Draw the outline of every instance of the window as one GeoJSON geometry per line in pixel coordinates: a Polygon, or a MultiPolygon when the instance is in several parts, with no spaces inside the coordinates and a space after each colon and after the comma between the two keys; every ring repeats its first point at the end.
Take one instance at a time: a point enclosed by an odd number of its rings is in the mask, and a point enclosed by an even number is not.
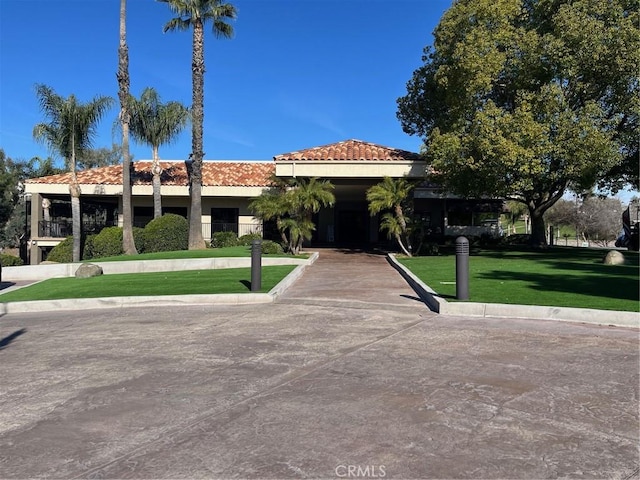
{"type": "Polygon", "coordinates": [[[232,231],[238,234],[238,224],[239,208],[211,208],[211,234],[222,231],[232,231]]]}

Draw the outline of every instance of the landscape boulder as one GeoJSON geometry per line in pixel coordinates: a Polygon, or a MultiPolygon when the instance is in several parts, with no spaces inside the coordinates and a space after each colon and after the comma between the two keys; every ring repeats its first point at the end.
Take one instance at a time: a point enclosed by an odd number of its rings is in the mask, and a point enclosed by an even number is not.
{"type": "Polygon", "coordinates": [[[80,278],[87,278],[99,276],[103,274],[103,269],[99,265],[91,264],[82,264],[75,273],[75,277],[80,278]]]}
{"type": "Polygon", "coordinates": [[[625,263],[625,258],[623,254],[619,251],[615,250],[611,250],[604,256],[603,263],[607,265],[620,265],[625,263]]]}

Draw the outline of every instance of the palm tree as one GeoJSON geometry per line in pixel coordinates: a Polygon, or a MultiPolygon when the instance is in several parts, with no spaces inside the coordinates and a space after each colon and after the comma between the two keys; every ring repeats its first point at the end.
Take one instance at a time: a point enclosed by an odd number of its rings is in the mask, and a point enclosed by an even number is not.
{"type": "Polygon", "coordinates": [[[189,118],[189,109],[176,100],[163,104],[156,90],[150,87],[144,89],[139,100],[130,97],[131,116],[130,131],[135,140],[151,146],[153,163],[152,169],[153,181],[154,219],[162,216],[161,199],[161,179],[162,169],[160,165],[158,151],[160,145],[169,144],[181,132],[188,122],[189,118]]]}
{"type": "Polygon", "coordinates": [[[171,10],[177,16],[164,25],[164,32],[178,30],[182,31],[193,29],[192,66],[192,164],[189,169],[190,173],[189,177],[191,202],[189,218],[189,249],[200,249],[206,247],[202,234],[202,208],[201,199],[203,150],[204,84],[205,67],[204,62],[204,24],[208,21],[212,21],[213,34],[217,37],[231,38],[234,28],[226,21],[236,18],[236,9],[232,4],[224,3],[220,0],[157,0],[167,4],[171,10]]]}
{"type": "Polygon", "coordinates": [[[90,147],[96,132],[97,124],[108,108],[112,107],[113,101],[110,97],[98,96],[86,104],[79,103],[73,94],[66,99],[56,93],[48,86],[40,84],[36,86],[36,93],[42,111],[50,122],[37,124],[34,128],[33,135],[36,140],[47,144],[52,151],[62,156],[71,175],[69,187],[72,208],[73,254],[73,262],[80,262],[81,250],[81,219],[80,198],[81,192],[76,173],[76,157],[90,147]]]}
{"type": "Polygon", "coordinates": [[[332,206],[335,202],[335,197],[333,193],[334,185],[326,180],[320,180],[316,177],[308,179],[300,178],[296,179],[296,183],[295,188],[291,190],[293,195],[293,199],[294,205],[306,219],[311,220],[312,215],[320,210],[321,207],[332,206]]]}
{"type": "Polygon", "coordinates": [[[294,255],[298,255],[302,249],[302,245],[305,239],[310,239],[315,228],[315,224],[311,221],[300,217],[288,217],[283,219],[281,223],[284,230],[288,232],[289,236],[288,241],[288,251],[294,255]]]}
{"type": "Polygon", "coordinates": [[[286,234],[286,229],[283,223],[284,217],[288,215],[289,207],[287,203],[288,201],[284,194],[284,191],[275,189],[265,192],[251,201],[248,206],[249,210],[258,218],[264,222],[267,221],[275,220],[277,229],[281,237],[283,246],[289,244],[286,234]]]}
{"type": "Polygon", "coordinates": [[[380,230],[387,232],[388,239],[395,238],[403,252],[407,256],[411,257],[412,255],[408,249],[404,245],[402,241],[402,236],[406,233],[397,217],[391,212],[387,212],[382,215],[380,223],[380,230]]]}
{"type": "Polygon", "coordinates": [[[335,204],[335,198],[332,192],[334,186],[328,181],[321,181],[315,177],[310,179],[299,178],[290,180],[274,179],[274,187],[250,202],[249,207],[255,216],[264,221],[275,220],[283,242],[291,253],[298,254],[304,241],[310,239],[315,228],[311,217],[323,207],[335,204]]]}
{"type": "Polygon", "coordinates": [[[129,61],[128,56],[128,47],[126,41],[126,0],[120,0],[119,38],[118,59],[118,66],[117,77],[119,88],[118,94],[121,107],[119,117],[122,129],[123,181],[123,250],[126,255],[135,255],[137,252],[133,235],[133,217],[131,195],[131,178],[130,174],[131,166],[131,161],[129,147],[129,132],[130,114],[128,106],[130,78],[128,68],[129,61]]]}
{"type": "Polygon", "coordinates": [[[292,215],[298,222],[297,228],[300,233],[295,242],[291,237],[293,248],[296,254],[301,250],[303,241],[310,239],[315,226],[312,221],[312,216],[316,213],[323,207],[332,206],[335,202],[335,197],[333,193],[334,185],[326,180],[320,180],[316,177],[310,179],[296,178],[295,187],[288,192],[291,198],[290,202],[292,206],[292,215]]]}
{"type": "Polygon", "coordinates": [[[405,178],[392,179],[391,177],[384,177],[383,181],[369,188],[366,193],[366,197],[369,204],[369,211],[372,216],[377,214],[384,210],[393,210],[390,215],[383,215],[380,228],[387,231],[389,235],[395,237],[401,249],[406,255],[411,256],[411,247],[409,239],[407,223],[403,210],[403,205],[409,197],[413,187],[405,178]],[[407,246],[402,242],[402,237],[405,238],[407,246]]]}

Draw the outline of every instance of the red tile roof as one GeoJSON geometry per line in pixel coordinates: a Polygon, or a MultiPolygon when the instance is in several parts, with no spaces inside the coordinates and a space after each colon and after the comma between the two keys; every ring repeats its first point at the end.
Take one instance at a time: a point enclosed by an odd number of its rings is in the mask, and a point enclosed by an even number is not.
{"type": "MultiPolygon", "coordinates": [[[[269,178],[275,171],[275,164],[268,162],[226,162],[204,161],[202,170],[203,178],[202,186],[267,186],[271,183],[269,178]]],[[[118,185],[122,183],[122,165],[115,165],[76,172],[80,184],[109,185],[118,185]]],[[[162,178],[162,185],[188,186],[185,161],[168,162],[162,161],[160,163],[163,169],[162,178]]],[[[152,178],[151,169],[152,161],[136,161],[132,163],[134,171],[132,177],[132,185],[138,185],[151,184],[152,178]]],[[[26,183],[47,184],[69,184],[71,173],[65,173],[57,175],[30,179],[26,183]]]]}
{"type": "MultiPolygon", "coordinates": [[[[274,161],[378,161],[382,162],[397,161],[418,161],[422,158],[416,153],[352,139],[340,142],[275,156],[274,161]]],[[[270,178],[275,172],[275,162],[236,162],[204,161],[203,166],[203,186],[270,186],[270,178]]],[[[115,165],[77,172],[79,184],[98,185],[120,185],[122,181],[122,165],[115,165]]],[[[161,161],[162,170],[162,185],[188,186],[185,161],[161,161]]],[[[133,161],[132,185],[149,185],[152,179],[151,169],[152,161],[133,161]]],[[[70,173],[30,179],[26,183],[39,184],[68,184],[70,180],[70,173]]]]}
{"type": "Polygon", "coordinates": [[[419,154],[403,150],[397,149],[359,140],[352,139],[345,141],[277,155],[273,158],[276,162],[281,161],[418,161],[422,159],[419,154]]]}

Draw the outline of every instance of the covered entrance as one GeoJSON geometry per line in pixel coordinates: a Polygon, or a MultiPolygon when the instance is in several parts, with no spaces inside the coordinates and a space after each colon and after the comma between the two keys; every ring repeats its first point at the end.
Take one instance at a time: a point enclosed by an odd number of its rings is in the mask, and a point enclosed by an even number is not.
{"type": "Polygon", "coordinates": [[[366,205],[359,205],[352,203],[343,205],[339,204],[336,210],[336,244],[351,246],[362,246],[370,243],[369,232],[369,227],[370,219],[366,205]]]}
{"type": "Polygon", "coordinates": [[[427,163],[418,155],[420,154],[353,139],[283,154],[273,157],[276,164],[276,176],[280,178],[316,178],[329,180],[334,186],[335,203],[333,207],[321,209],[313,218],[316,228],[310,243],[315,246],[328,245],[344,246],[353,248],[370,247],[386,241],[386,236],[379,233],[379,216],[370,217],[366,196],[366,190],[386,177],[397,178],[423,178],[427,163]]]}

